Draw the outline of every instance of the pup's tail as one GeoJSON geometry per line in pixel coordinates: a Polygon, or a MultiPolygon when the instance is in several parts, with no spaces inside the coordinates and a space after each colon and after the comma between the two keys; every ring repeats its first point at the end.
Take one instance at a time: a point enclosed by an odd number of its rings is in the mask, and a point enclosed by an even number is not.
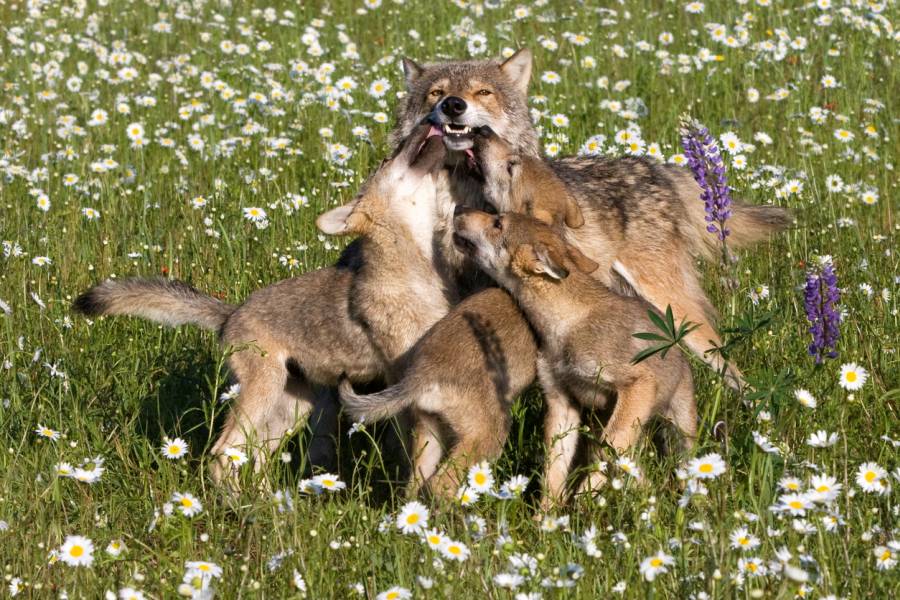
{"type": "Polygon", "coordinates": [[[237,307],[200,292],[184,282],[161,278],[130,278],[122,280],[107,280],[91,288],[76,298],[72,306],[75,311],[89,316],[110,315],[127,315],[140,317],[166,325],[173,326],[189,323],[217,332],[237,307]]]}
{"type": "MultiPolygon", "coordinates": [[[[726,240],[727,246],[734,249],[745,248],[789,227],[794,221],[789,209],[772,205],[756,205],[748,204],[733,199],[730,218],[726,222],[726,228],[731,231],[726,240]]],[[[717,235],[708,231],[704,204],[701,199],[701,190],[688,171],[679,170],[677,184],[679,193],[687,210],[689,222],[683,231],[691,241],[695,253],[710,259],[722,250],[717,235]]]]}
{"type": "Polygon", "coordinates": [[[407,388],[406,379],[379,392],[365,395],[360,395],[355,392],[350,382],[345,378],[339,384],[339,393],[343,409],[354,421],[362,421],[371,422],[386,419],[396,415],[414,403],[415,397],[407,388]]]}

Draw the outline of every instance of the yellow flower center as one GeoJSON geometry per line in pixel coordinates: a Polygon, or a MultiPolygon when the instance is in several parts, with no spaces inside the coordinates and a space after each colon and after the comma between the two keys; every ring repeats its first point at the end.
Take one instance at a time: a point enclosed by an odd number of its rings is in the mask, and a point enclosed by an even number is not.
{"type": "Polygon", "coordinates": [[[757,565],[754,563],[749,563],[747,566],[748,570],[752,572],[756,572],[757,568],[757,565]]]}
{"type": "Polygon", "coordinates": [[[708,463],[704,463],[699,466],[699,471],[702,473],[710,473],[714,470],[712,465],[708,463]]]}
{"type": "Polygon", "coordinates": [[[853,371],[849,371],[846,375],[846,380],[851,383],[857,380],[857,374],[853,371]]]}
{"type": "Polygon", "coordinates": [[[739,544],[742,545],[746,545],[750,542],[749,541],[746,537],[741,537],[738,541],[739,544]]]}
{"type": "Polygon", "coordinates": [[[419,515],[417,514],[411,514],[407,516],[406,521],[408,524],[412,525],[418,522],[419,520],[419,515]]]}
{"type": "Polygon", "coordinates": [[[479,485],[483,485],[486,483],[487,479],[486,475],[482,472],[477,472],[474,478],[475,482],[479,485]]]}
{"type": "Polygon", "coordinates": [[[795,500],[789,503],[789,506],[794,509],[803,509],[804,507],[803,503],[799,501],[795,500]]]}
{"type": "Polygon", "coordinates": [[[181,499],[181,503],[183,507],[189,508],[193,506],[193,503],[189,498],[185,497],[181,499]]]}
{"type": "Polygon", "coordinates": [[[387,593],[386,598],[388,600],[395,600],[400,597],[399,596],[399,592],[394,591],[387,593]]]}
{"type": "Polygon", "coordinates": [[[892,555],[890,551],[891,550],[885,550],[881,555],[880,557],[879,557],[881,561],[886,561],[890,559],[892,555]]]}
{"type": "Polygon", "coordinates": [[[209,566],[205,564],[200,564],[202,565],[199,565],[198,569],[202,571],[209,571],[209,566]]]}
{"type": "Polygon", "coordinates": [[[461,551],[460,547],[453,545],[452,545],[448,547],[448,552],[449,552],[454,555],[457,555],[461,553],[461,551]]]}
{"type": "Polygon", "coordinates": [[[661,566],[663,562],[660,558],[655,558],[651,559],[650,564],[652,567],[657,568],[661,566]]]}
{"type": "Polygon", "coordinates": [[[877,474],[873,471],[867,471],[864,476],[864,478],[867,482],[871,483],[876,480],[877,476],[877,474]]]}
{"type": "Polygon", "coordinates": [[[175,454],[179,453],[180,450],[179,446],[174,445],[170,445],[169,448],[169,453],[171,454],[175,454]]]}
{"type": "Polygon", "coordinates": [[[76,558],[80,557],[84,554],[84,550],[82,546],[76,545],[72,547],[70,551],[70,555],[76,558]]]}
{"type": "Polygon", "coordinates": [[[437,536],[433,535],[428,537],[428,540],[430,544],[436,545],[440,543],[440,538],[437,536]]]}
{"type": "Polygon", "coordinates": [[[819,486],[816,489],[817,492],[825,492],[830,491],[830,487],[824,484],[819,486]]]}

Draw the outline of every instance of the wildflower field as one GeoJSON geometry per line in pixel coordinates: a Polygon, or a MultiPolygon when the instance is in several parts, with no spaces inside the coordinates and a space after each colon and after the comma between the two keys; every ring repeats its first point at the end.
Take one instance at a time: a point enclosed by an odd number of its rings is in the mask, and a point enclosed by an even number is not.
{"type": "Polygon", "coordinates": [[[838,0],[560,2],[337,0],[331,2],[6,0],[0,3],[0,536],[1,597],[67,598],[608,598],[887,598],[900,592],[900,446],[898,372],[898,123],[897,2],[838,0]],[[692,455],[658,455],[652,444],[605,464],[610,483],[600,492],[551,515],[539,515],[541,394],[536,387],[515,403],[513,432],[500,462],[474,467],[458,503],[415,504],[385,468],[376,429],[345,426],[338,439],[342,466],[335,474],[309,470],[303,436],[285,442],[263,476],[241,466],[242,491],[231,495],[208,478],[209,450],[231,395],[216,336],[190,327],[168,329],[133,318],[80,318],[69,307],[76,294],[107,277],[167,275],[236,303],[261,286],[335,262],[344,241],[320,237],[313,222],[323,210],[351,200],[360,183],[389,151],[387,139],[404,83],[400,62],[508,56],[522,46],[535,53],[529,104],[547,156],[639,154],[687,165],[678,125],[686,113],[706,126],[721,151],[733,197],[790,207],[796,222],[791,229],[735,258],[701,265],[704,287],[721,313],[729,354],[750,383],[741,396],[692,357],[701,425],[692,455]]]}

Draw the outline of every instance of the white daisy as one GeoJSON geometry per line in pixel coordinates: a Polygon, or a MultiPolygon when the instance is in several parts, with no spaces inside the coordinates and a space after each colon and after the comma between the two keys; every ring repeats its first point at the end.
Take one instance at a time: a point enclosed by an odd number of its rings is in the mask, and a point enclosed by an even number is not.
{"type": "Polygon", "coordinates": [[[396,522],[397,527],[404,533],[418,533],[424,530],[428,526],[429,511],[424,505],[417,501],[413,501],[405,504],[401,509],[397,517],[396,522]]]}
{"type": "Polygon", "coordinates": [[[188,452],[188,444],[181,438],[170,439],[165,437],[161,450],[164,457],[171,460],[176,460],[181,458],[188,452]]]}
{"type": "Polygon", "coordinates": [[[648,581],[652,581],[660,574],[668,572],[668,567],[674,565],[674,558],[661,551],[656,554],[646,558],[640,563],[639,570],[643,577],[648,581]]]}
{"type": "Polygon", "coordinates": [[[802,388],[794,391],[794,395],[797,401],[803,406],[810,409],[813,409],[817,407],[817,401],[813,395],[807,390],[802,388]]]}
{"type": "Polygon", "coordinates": [[[189,517],[193,517],[202,512],[202,505],[196,497],[189,493],[174,492],[170,501],[174,503],[184,516],[189,517]]]}
{"type": "Polygon", "coordinates": [[[726,471],[726,464],[718,453],[712,453],[701,457],[692,459],[687,466],[687,470],[692,477],[703,479],[714,479],[726,471]]]}
{"type": "Polygon", "coordinates": [[[65,541],[58,551],[59,560],[72,567],[91,566],[93,562],[93,557],[94,547],[92,541],[84,536],[75,535],[71,535],[66,537],[65,541]]]}
{"type": "Polygon", "coordinates": [[[467,480],[470,488],[480,494],[487,493],[493,488],[494,482],[494,478],[489,464],[485,461],[472,466],[469,470],[467,480]]]}
{"type": "Polygon", "coordinates": [[[865,383],[868,377],[867,371],[863,368],[854,363],[848,363],[841,366],[840,378],[839,385],[843,388],[850,391],[855,391],[861,389],[865,383]]]}
{"type": "Polygon", "coordinates": [[[866,462],[857,469],[856,483],[864,492],[871,493],[886,494],[890,489],[890,485],[887,479],[887,473],[879,464],[872,462],[866,462]]]}

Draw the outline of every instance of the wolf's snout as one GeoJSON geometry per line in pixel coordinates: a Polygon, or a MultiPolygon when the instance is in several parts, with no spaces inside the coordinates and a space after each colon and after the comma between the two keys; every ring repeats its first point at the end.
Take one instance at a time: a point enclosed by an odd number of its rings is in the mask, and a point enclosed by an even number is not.
{"type": "Polygon", "coordinates": [[[467,104],[463,99],[455,96],[449,96],[442,101],[440,109],[444,114],[451,118],[455,118],[460,116],[467,110],[467,104]]]}

